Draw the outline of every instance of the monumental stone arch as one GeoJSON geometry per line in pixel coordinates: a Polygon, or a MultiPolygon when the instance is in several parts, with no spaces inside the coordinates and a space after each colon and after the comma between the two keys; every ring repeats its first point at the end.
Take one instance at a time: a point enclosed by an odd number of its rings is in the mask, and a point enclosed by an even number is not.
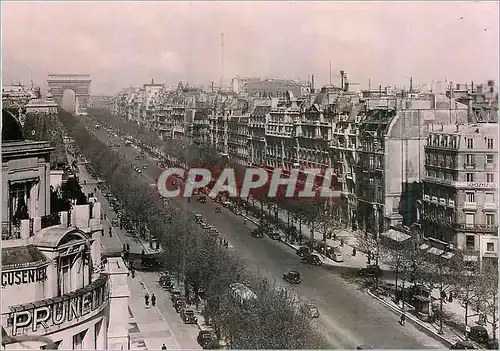
{"type": "Polygon", "coordinates": [[[55,102],[60,105],[62,104],[63,95],[66,90],[73,90],[75,94],[75,115],[86,115],[87,111],[86,110],[90,100],[90,88],[91,78],[89,74],[49,74],[48,81],[49,91],[53,96],[55,102]]]}

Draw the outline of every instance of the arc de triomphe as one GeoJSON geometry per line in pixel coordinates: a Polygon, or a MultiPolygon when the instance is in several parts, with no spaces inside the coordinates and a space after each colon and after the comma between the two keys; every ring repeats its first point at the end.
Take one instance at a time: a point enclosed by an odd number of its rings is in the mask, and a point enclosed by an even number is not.
{"type": "Polygon", "coordinates": [[[47,82],[49,87],[49,91],[52,95],[55,102],[61,105],[64,92],[69,89],[74,91],[75,95],[76,115],[87,115],[86,109],[90,99],[90,90],[91,76],[88,74],[49,74],[47,82]]]}

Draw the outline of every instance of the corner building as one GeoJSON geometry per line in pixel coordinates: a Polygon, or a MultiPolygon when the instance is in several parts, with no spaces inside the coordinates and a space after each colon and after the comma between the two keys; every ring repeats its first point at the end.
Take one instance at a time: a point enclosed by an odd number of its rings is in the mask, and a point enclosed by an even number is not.
{"type": "Polygon", "coordinates": [[[498,123],[481,123],[462,125],[432,125],[425,147],[425,163],[426,175],[423,182],[423,231],[425,236],[438,245],[447,246],[451,244],[461,250],[465,251],[467,260],[483,262],[487,260],[497,261],[498,257],[498,132],[498,123]]]}
{"type": "Polygon", "coordinates": [[[128,271],[120,257],[103,258],[101,254],[101,241],[102,231],[100,203],[90,196],[86,204],[72,205],[70,210],[52,214],[50,206],[50,154],[53,149],[49,146],[49,142],[25,140],[19,120],[4,109],[2,113],[2,304],[2,336],[4,349],[45,349],[51,341],[60,349],[129,349],[128,322],[128,271]],[[29,340],[20,342],[21,337],[29,340]]]}

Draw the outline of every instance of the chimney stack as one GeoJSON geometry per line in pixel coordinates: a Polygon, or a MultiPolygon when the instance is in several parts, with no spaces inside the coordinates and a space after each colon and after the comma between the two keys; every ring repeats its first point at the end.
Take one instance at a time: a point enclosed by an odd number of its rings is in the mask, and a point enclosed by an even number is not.
{"type": "Polygon", "coordinates": [[[342,69],[340,72],[341,79],[341,83],[340,87],[343,91],[344,87],[344,72],[342,69]]]}

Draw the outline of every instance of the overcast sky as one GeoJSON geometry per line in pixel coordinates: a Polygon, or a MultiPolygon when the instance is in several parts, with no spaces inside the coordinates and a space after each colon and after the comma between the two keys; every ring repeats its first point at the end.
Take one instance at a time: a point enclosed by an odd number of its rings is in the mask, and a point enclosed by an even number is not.
{"type": "Polygon", "coordinates": [[[2,77],[6,85],[12,80],[28,83],[31,75],[36,84],[45,87],[47,73],[91,73],[93,94],[113,94],[126,86],[143,84],[152,80],[176,84],[180,79],[195,84],[207,84],[212,80],[218,82],[221,76],[221,33],[224,32],[224,76],[227,80],[234,75],[302,79],[314,73],[317,85],[328,84],[330,60],[334,85],[339,79],[338,70],[345,70],[350,80],[367,87],[369,77],[373,85],[406,85],[411,75],[415,84],[448,79],[455,82],[478,81],[498,78],[499,26],[499,2],[391,2],[262,2],[114,2],[105,3],[71,2],[35,3],[2,1],[2,77]]]}

